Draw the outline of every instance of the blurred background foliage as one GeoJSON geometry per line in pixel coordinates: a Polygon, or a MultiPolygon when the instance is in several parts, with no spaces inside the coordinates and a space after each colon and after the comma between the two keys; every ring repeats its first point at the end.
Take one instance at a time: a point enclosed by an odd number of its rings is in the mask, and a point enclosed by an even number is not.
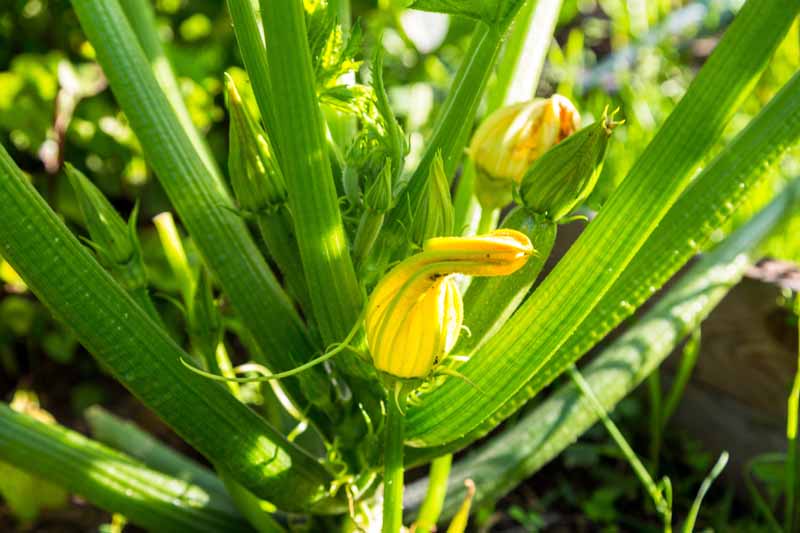
{"type": "MultiPolygon", "coordinates": [[[[150,218],[170,206],[142,156],[141,148],[116,103],[67,0],[4,0],[0,5],[0,140],[49,202],[79,234],[86,235],[78,206],[62,169],[65,160],[88,174],[125,217],[140,201],[140,234],[151,281],[157,291],[172,294],[176,289],[150,218]]],[[[597,210],[631,167],[680,98],[743,0],[565,0],[537,94],[545,96],[557,91],[571,98],[582,112],[584,125],[599,117],[606,106],[619,107],[626,124],[616,131],[599,185],[586,204],[597,210]]],[[[380,35],[385,49],[385,77],[392,103],[410,140],[411,150],[406,168],[414,168],[467,45],[473,23],[465,19],[405,10],[405,0],[352,0],[352,17],[365,31],[365,58],[370,58],[380,35]]],[[[27,291],[23,283],[0,258],[3,288],[0,304],[0,390],[5,398],[19,387],[38,389],[43,403],[62,422],[79,426],[83,409],[94,403],[131,406],[127,393],[108,379],[71,336],[27,291]]],[[[227,70],[237,79],[246,78],[223,0],[154,0],[160,33],[193,121],[203,134],[218,162],[227,161],[228,122],[224,109],[222,75],[227,70]]],[[[627,515],[629,509],[642,507],[641,491],[632,476],[624,474],[624,463],[602,431],[594,431],[540,476],[553,480],[545,487],[524,485],[504,503],[506,520],[536,532],[549,521],[537,509],[557,508],[574,512],[606,531],[639,530],[646,523],[627,515]],[[576,467],[592,466],[575,482],[576,467]],[[536,491],[535,506],[526,491],[536,491]],[[621,516],[630,522],[619,527],[621,516]]],[[[800,39],[797,22],[758,85],[732,121],[724,140],[734,136],[779,89],[779,83],[800,68],[800,39]]],[[[702,478],[712,458],[684,437],[669,447],[664,461],[674,466],[688,490],[702,478]]],[[[789,177],[799,173],[797,152],[770,170],[770,176],[730,223],[734,227],[766,203],[789,177]]],[[[800,216],[793,226],[770,243],[769,253],[788,259],[800,259],[797,240],[787,236],[800,234],[800,216]]],[[[635,436],[647,430],[640,420],[641,400],[634,395],[614,414],[635,436]]],[[[719,528],[725,529],[732,494],[705,506],[719,528]]],[[[181,336],[180,313],[163,298],[157,305],[176,336],[181,336]]],[[[493,523],[494,509],[482,510],[483,524],[493,523]]],[[[742,531],[750,529],[749,517],[737,522],[742,531]]],[[[359,75],[369,77],[367,61],[359,75]]]]}

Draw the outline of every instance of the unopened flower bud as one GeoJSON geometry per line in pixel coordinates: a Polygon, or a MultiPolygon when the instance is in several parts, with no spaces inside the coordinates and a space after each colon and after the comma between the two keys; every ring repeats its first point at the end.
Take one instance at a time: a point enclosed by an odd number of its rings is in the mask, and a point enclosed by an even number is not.
{"type": "Polygon", "coordinates": [[[567,215],[589,196],[594,188],[601,173],[609,138],[613,130],[620,122],[613,121],[613,112],[610,118],[605,112],[602,119],[584,128],[550,150],[535,162],[522,179],[520,193],[524,205],[533,211],[544,215],[551,220],[557,221],[567,215]]]}
{"type": "Polygon", "coordinates": [[[227,105],[230,114],[229,151],[228,164],[232,188],[239,204],[244,210],[255,212],[285,204],[288,195],[283,176],[275,158],[268,138],[248,110],[235,86],[232,77],[226,74],[225,79],[227,105]]]}
{"type": "Polygon", "coordinates": [[[146,274],[139,243],[135,230],[135,211],[130,222],[126,223],[99,189],[82,173],[67,162],[65,171],[75,193],[95,250],[106,265],[113,273],[128,289],[146,286],[146,274]]]}
{"type": "Polygon", "coordinates": [[[452,274],[459,273],[475,276],[497,276],[510,274],[523,266],[533,252],[530,240],[523,234],[514,230],[498,230],[486,235],[473,237],[440,237],[426,241],[422,252],[406,259],[391,270],[377,285],[369,298],[365,322],[366,337],[375,368],[397,378],[425,378],[433,368],[454,346],[460,333],[463,316],[462,298],[452,274]]]}
{"type": "Polygon", "coordinates": [[[391,160],[387,158],[383,168],[375,179],[370,185],[367,190],[364,199],[365,206],[370,210],[377,213],[385,213],[393,206],[392,165],[391,160]]]}
{"type": "Polygon", "coordinates": [[[426,193],[413,217],[411,231],[413,242],[420,244],[433,237],[450,235],[453,231],[454,217],[454,212],[448,179],[445,173],[441,154],[437,153],[430,167],[426,193]]]}
{"type": "Polygon", "coordinates": [[[468,153],[476,165],[477,173],[475,192],[482,206],[489,209],[501,207],[512,200],[512,184],[519,182],[531,164],[548,150],[576,131],[580,123],[580,116],[574,105],[565,97],[557,94],[547,99],[540,98],[499,109],[487,117],[474,134],[468,153]]]}

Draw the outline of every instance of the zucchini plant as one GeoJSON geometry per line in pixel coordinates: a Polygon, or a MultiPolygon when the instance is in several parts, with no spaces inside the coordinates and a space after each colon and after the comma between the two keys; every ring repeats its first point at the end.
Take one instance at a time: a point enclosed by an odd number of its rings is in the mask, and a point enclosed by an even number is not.
{"type": "Polygon", "coordinates": [[[144,527],[158,531],[279,531],[298,528],[298,515],[311,530],[380,530],[393,533],[413,524],[423,532],[452,517],[451,531],[464,531],[471,499],[493,502],[565,447],[648,374],[703,318],[755,257],[753,250],[787,215],[794,185],[710,254],[624,337],[606,349],[574,385],[564,386],[524,415],[526,422],[485,442],[460,461],[451,456],[488,434],[568,370],[600,340],[634,312],[690,260],[764,179],[765,169],[796,144],[800,133],[800,74],[794,74],[737,136],[725,144],[722,135],[798,16],[798,0],[747,0],[671,114],[614,192],[555,268],[534,287],[555,242],[559,225],[573,219],[596,184],[616,129],[626,127],[612,110],[581,128],[580,112],[565,96],[531,99],[560,4],[558,0],[415,0],[410,7],[467,18],[473,26],[469,47],[418,159],[409,158],[409,141],[393,110],[383,75],[383,51],[377,42],[367,77],[359,68],[365,42],[358,26],[350,25],[348,1],[226,0],[249,85],[230,75],[223,79],[230,126],[229,161],[217,161],[192,123],[161,44],[148,0],[72,0],[72,7],[114,94],[201,261],[189,261],[172,215],[157,216],[156,226],[177,285],[188,328],[185,345],[172,336],[153,301],[139,241],[136,209],[127,223],[85,174],[67,166],[91,240],[82,244],[45,201],[5,149],[0,146],[0,253],[36,295],[110,374],[206,459],[209,466],[197,465],[101,410],[89,414],[96,441],[0,405],[0,459],[65,488],[144,527]],[[432,475],[404,490],[405,469],[430,463],[432,475]],[[591,400],[571,405],[588,386],[596,390],[591,400]],[[476,125],[476,114],[484,100],[488,117],[476,125]],[[461,484],[475,479],[466,501],[461,484]],[[512,202],[515,207],[501,220],[498,212],[512,202]],[[553,414],[571,404],[567,417],[553,414]],[[641,354],[628,346],[641,341],[641,354]]]}

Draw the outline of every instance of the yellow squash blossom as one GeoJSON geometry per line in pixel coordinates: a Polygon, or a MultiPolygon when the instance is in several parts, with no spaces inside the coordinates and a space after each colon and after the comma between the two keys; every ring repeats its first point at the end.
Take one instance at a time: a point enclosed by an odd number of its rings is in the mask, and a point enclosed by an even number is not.
{"type": "Polygon", "coordinates": [[[463,317],[461,296],[452,274],[459,273],[475,276],[497,276],[511,274],[523,266],[534,251],[530,240],[519,231],[503,229],[482,236],[470,237],[442,237],[426,240],[422,252],[406,259],[391,270],[379,283],[372,293],[368,303],[365,322],[367,340],[374,365],[378,370],[399,378],[424,378],[454,345],[460,333],[463,317]]]}
{"type": "Polygon", "coordinates": [[[545,99],[539,98],[526,102],[510,105],[497,110],[487,117],[475,133],[469,148],[469,154],[477,167],[476,195],[485,208],[501,207],[511,201],[511,183],[518,183],[532,163],[548,150],[577,130],[580,124],[580,116],[576,108],[566,97],[557,94],[545,99]]]}

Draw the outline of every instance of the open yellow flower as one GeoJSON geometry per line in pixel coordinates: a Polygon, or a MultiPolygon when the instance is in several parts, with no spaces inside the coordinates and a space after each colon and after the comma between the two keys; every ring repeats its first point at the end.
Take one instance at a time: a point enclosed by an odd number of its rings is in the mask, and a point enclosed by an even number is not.
{"type": "Polygon", "coordinates": [[[454,345],[460,333],[463,317],[461,296],[452,274],[459,273],[475,276],[495,276],[511,274],[523,266],[534,251],[528,236],[514,230],[502,229],[482,236],[470,237],[440,237],[426,240],[422,252],[408,258],[396,266],[381,280],[372,293],[368,303],[365,322],[367,340],[374,365],[378,370],[399,378],[425,378],[454,345]]]}

